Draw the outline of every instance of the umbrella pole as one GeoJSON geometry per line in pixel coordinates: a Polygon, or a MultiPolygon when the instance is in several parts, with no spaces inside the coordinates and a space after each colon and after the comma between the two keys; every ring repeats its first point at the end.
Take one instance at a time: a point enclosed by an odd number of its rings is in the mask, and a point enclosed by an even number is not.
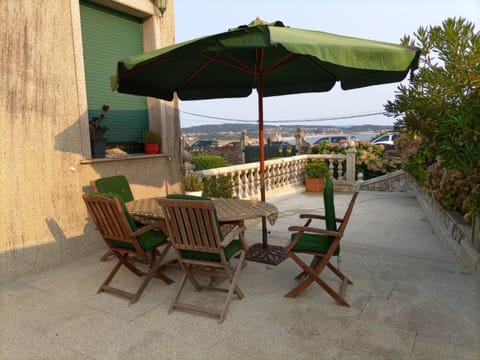
{"type": "MultiPolygon", "coordinates": [[[[265,189],[265,162],[264,139],[263,108],[263,79],[262,75],[263,53],[263,49],[257,49],[257,66],[256,71],[257,83],[258,105],[259,141],[260,169],[260,183],[261,201],[265,202],[266,198],[265,189]]],[[[282,247],[273,245],[268,245],[267,232],[267,227],[266,218],[262,216],[262,243],[255,244],[251,246],[247,255],[247,260],[274,265],[278,264],[287,258],[287,256],[282,247]]]]}
{"type": "MultiPolygon", "coordinates": [[[[261,75],[259,75],[257,83],[258,105],[258,113],[259,121],[258,119],[259,133],[259,145],[260,167],[260,185],[261,201],[264,202],[266,201],[265,187],[265,162],[264,139],[263,109],[263,80],[261,75]]],[[[265,250],[268,246],[267,231],[267,226],[265,217],[262,217],[262,244],[265,250]]]]}

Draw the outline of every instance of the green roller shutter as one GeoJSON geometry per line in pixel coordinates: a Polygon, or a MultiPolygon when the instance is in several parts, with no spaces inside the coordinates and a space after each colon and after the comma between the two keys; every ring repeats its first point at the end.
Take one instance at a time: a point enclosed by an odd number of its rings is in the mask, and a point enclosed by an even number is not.
{"type": "Polygon", "coordinates": [[[110,84],[110,77],[115,74],[117,61],[122,58],[143,52],[142,20],[132,16],[86,1],[80,1],[82,34],[89,118],[99,113],[103,104],[109,105],[110,109],[103,122],[109,129],[106,134],[107,142],[113,144],[138,143],[144,130],[148,128],[148,111],[146,97],[123,94],[111,91],[110,84]]]}

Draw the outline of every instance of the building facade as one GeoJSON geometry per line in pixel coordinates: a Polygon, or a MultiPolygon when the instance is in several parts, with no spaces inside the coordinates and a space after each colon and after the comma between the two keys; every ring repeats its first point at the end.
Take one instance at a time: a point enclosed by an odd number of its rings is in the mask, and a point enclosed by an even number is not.
{"type": "Polygon", "coordinates": [[[100,65],[102,55],[115,53],[100,44],[95,45],[95,40],[106,33],[101,28],[112,29],[117,18],[120,25],[132,23],[137,34],[130,41],[116,27],[117,41],[142,42],[136,46],[148,51],[175,43],[173,0],[168,1],[168,7],[163,16],[151,0],[40,0],[6,1],[1,7],[2,19],[0,26],[2,37],[0,59],[1,63],[0,150],[0,282],[51,268],[105,248],[86,211],[81,195],[92,190],[89,182],[100,177],[122,174],[128,178],[136,198],[165,195],[180,190],[181,167],[181,150],[178,105],[176,101],[166,102],[150,98],[137,99],[143,108],[138,110],[135,105],[125,105],[128,101],[109,98],[119,94],[105,92],[109,85],[109,77],[115,74],[115,63],[103,71],[100,65]],[[112,137],[110,142],[117,144],[136,142],[142,127],[161,133],[162,138],[161,151],[156,155],[136,155],[115,159],[92,159],[88,120],[103,99],[110,107],[107,118],[112,137]],[[141,120],[132,120],[137,128],[133,130],[117,125],[122,121],[127,127],[136,113],[143,114],[141,120]],[[105,95],[96,92],[97,82],[105,95]],[[99,71],[91,73],[92,67],[99,71]]]}

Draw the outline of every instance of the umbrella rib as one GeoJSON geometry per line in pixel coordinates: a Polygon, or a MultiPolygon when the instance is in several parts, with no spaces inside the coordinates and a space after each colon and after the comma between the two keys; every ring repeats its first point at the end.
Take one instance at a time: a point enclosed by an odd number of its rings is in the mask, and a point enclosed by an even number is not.
{"type": "Polygon", "coordinates": [[[332,73],[326,69],[321,65],[313,61],[308,57],[304,56],[305,60],[307,61],[316,67],[320,69],[332,77],[335,81],[339,81],[339,79],[332,73]]]}
{"type": "Polygon", "coordinates": [[[129,70],[125,70],[122,76],[137,72],[138,71],[146,69],[153,66],[170,60],[171,59],[170,55],[169,57],[163,57],[151,62],[146,63],[142,65],[136,66],[129,70]]]}
{"type": "Polygon", "coordinates": [[[281,66],[285,65],[299,58],[299,57],[303,57],[303,55],[289,53],[285,56],[281,58],[277,61],[269,66],[264,70],[261,72],[264,74],[268,73],[276,69],[281,66]]]}
{"type": "Polygon", "coordinates": [[[206,58],[208,59],[198,67],[180,84],[179,83],[178,89],[180,90],[196,76],[207,66],[214,60],[210,58],[206,58]]]}
{"type": "Polygon", "coordinates": [[[222,59],[216,56],[210,55],[206,55],[208,58],[220,63],[243,71],[251,74],[254,73],[254,69],[250,67],[240,59],[235,56],[229,52],[226,52],[226,56],[227,55],[237,63],[233,63],[222,59]]]}

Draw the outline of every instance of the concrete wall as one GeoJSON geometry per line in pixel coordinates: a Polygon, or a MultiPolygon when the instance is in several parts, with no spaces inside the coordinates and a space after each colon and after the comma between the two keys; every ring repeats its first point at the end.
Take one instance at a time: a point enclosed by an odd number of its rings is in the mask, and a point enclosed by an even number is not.
{"type": "MultiPolygon", "coordinates": [[[[134,195],[139,198],[179,191],[179,180],[181,176],[180,131],[176,102],[166,103],[149,98],[151,128],[162,132],[162,155],[126,160],[90,160],[87,109],[81,43],[79,0],[25,0],[3,2],[0,8],[1,15],[0,96],[0,190],[0,282],[54,267],[105,247],[97,232],[93,228],[82,199],[82,193],[90,191],[89,182],[99,177],[123,173],[132,184],[134,195]]],[[[159,18],[158,11],[149,0],[104,0],[97,2],[144,18],[145,49],[160,47],[174,42],[174,3],[170,1],[164,18],[159,18]]]]}

